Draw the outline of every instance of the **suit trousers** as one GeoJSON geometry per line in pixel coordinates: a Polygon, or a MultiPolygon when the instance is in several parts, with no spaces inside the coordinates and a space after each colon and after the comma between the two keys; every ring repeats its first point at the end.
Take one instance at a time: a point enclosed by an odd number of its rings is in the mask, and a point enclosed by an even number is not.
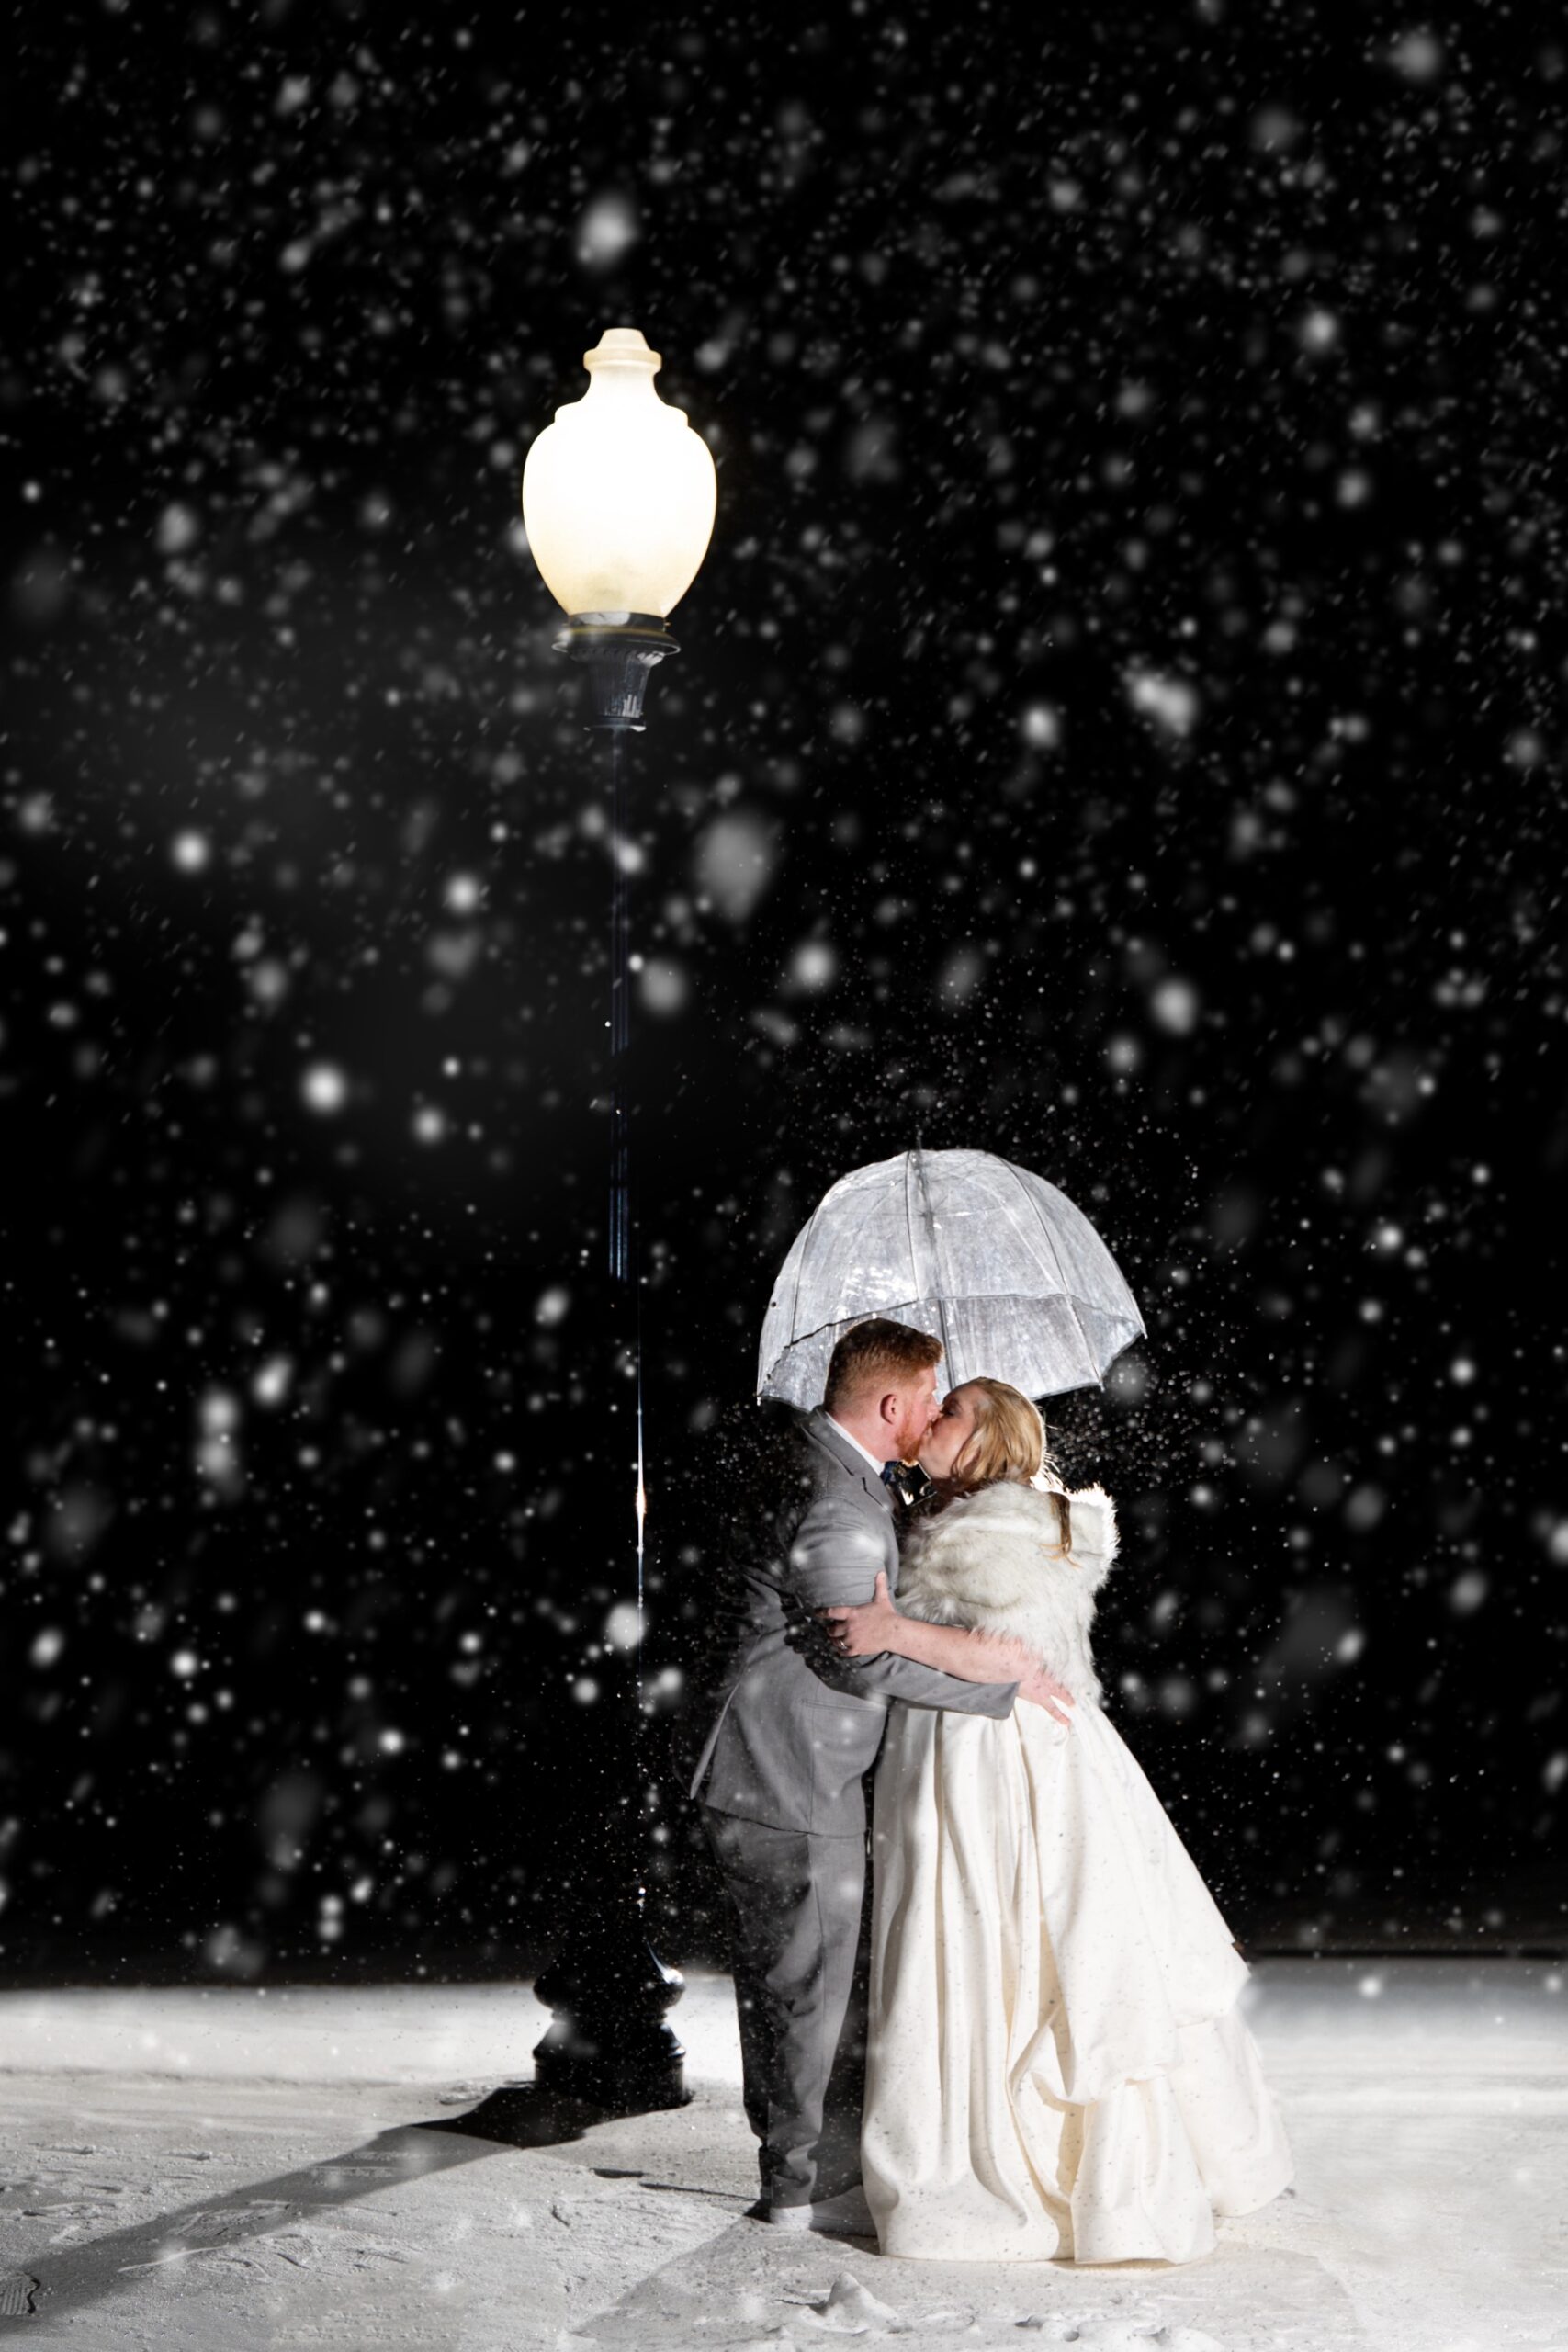
{"type": "Polygon", "coordinates": [[[701,1808],[706,1834],[734,1905],[734,1967],[747,2118],[758,2140],[761,2199],[772,2205],[804,2205],[831,2197],[860,2180],[860,2131],[864,2083],[869,1891],[865,1836],[828,1835],[774,1827],[705,1807],[701,1808]]]}

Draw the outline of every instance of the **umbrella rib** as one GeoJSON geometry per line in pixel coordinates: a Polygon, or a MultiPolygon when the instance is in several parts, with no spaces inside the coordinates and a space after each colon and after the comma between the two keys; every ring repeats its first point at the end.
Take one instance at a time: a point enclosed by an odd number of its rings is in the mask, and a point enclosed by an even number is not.
{"type": "Polygon", "coordinates": [[[761,1385],[758,1394],[765,1394],[765,1385],[795,1343],[795,1324],[807,1247],[811,1233],[826,1200],[826,1194],[817,1204],[797,1240],[799,1245],[794,1292],[784,1347],[771,1364],[760,1365],[761,1385]]]}
{"type": "MultiPolygon", "coordinates": [[[[775,1363],[782,1363],[796,1344],[840,1324],[863,1318],[866,1309],[854,1317],[833,1317],[805,1333],[798,1332],[795,1328],[799,1294],[804,1275],[806,1244],[816,1223],[830,1196],[830,1192],[818,1202],[808,1221],[803,1236],[788,1332],[784,1349],[775,1363]]],[[[877,1213],[877,1204],[874,1197],[855,1231],[856,1239],[877,1213]]]]}
{"type": "MultiPolygon", "coordinates": [[[[1094,1361],[1088,1333],[1084,1329],[1077,1310],[1078,1303],[1067,1287],[1056,1245],[1037,1202],[1030,1195],[1026,1194],[1050,1250],[1060,1294],[1069,1308],[1081,1342],[1090,1362],[1094,1361]]],[[[1010,1204],[1004,1201],[998,1204],[1018,1230],[1017,1220],[1010,1204]]]]}
{"type": "Polygon", "coordinates": [[[909,1204],[909,1163],[912,1157],[919,1179],[929,1234],[932,1270],[943,1353],[950,1377],[953,1372],[945,1300],[935,1238],[935,1221],[931,1207],[929,1190],[924,1172],[924,1155],[918,1144],[913,1154],[906,1154],[905,1182],[907,1224],[910,1238],[911,1272],[918,1299],[919,1292],[919,1271],[914,1261],[913,1235],[909,1204]]]}
{"type": "Polygon", "coordinates": [[[811,1214],[800,1240],[794,1295],[791,1307],[785,1352],[794,1340],[800,1292],[810,1237],[823,1204],[823,1200],[819,1200],[811,1214]]]}
{"type": "Polygon", "coordinates": [[[918,1296],[919,1286],[909,1185],[911,1155],[906,1153],[905,1158],[904,1188],[905,1192],[906,1221],[912,1285],[918,1296]]]}
{"type": "MultiPolygon", "coordinates": [[[[874,1196],[868,1204],[866,1211],[855,1231],[855,1238],[857,1242],[865,1227],[874,1219],[882,1204],[874,1196]]],[[[868,1311],[874,1315],[881,1310],[874,1308],[868,1311]]],[[[850,1318],[840,1317],[835,1320],[846,1320],[850,1318]]],[[[863,1310],[863,1315],[868,1310],[863,1310]]]]}

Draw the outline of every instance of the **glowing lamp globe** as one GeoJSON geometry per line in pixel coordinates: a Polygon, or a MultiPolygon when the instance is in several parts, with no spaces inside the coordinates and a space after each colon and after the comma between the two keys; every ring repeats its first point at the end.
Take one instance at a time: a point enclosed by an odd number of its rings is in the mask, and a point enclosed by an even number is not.
{"type": "Polygon", "coordinates": [[[582,361],[591,378],[586,397],[560,407],[527,452],[521,501],[529,546],[547,586],[569,617],[666,617],[694,579],[709,544],[716,513],[716,469],[709,449],[682,411],[660,399],[652,381],[662,362],[637,328],[609,328],[582,361]]]}

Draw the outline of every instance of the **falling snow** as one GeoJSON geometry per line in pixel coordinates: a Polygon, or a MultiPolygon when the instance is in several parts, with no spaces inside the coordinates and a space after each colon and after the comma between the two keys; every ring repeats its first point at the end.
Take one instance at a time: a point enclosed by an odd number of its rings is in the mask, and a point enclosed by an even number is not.
{"type": "Polygon", "coordinates": [[[192,1973],[248,1983],[301,1960],[421,1970],[536,1949],[630,1805],[643,1809],[650,1906],[682,1952],[723,1943],[670,1744],[755,1467],[747,1404],[772,1273],[815,1199],[845,1170],[915,1140],[991,1148],[1059,1181],[1116,1250],[1149,1326],[1103,1391],[1049,1402],[1065,1462],[1118,1495],[1126,1563],[1100,1635],[1112,1702],[1226,1910],[1260,1941],[1487,1945],[1561,1930],[1551,1853],[1568,1775],[1561,1665],[1568,1495],[1562,1442],[1563,517],[1556,381],[1563,42],[1550,30],[1393,19],[1346,41],[1303,7],[1263,18],[1202,0],[1134,41],[1092,17],[693,11],[641,28],[569,13],[502,40],[428,13],[39,17],[17,59],[6,425],[10,469],[0,1071],[17,1181],[4,1306],[18,1382],[0,1612],[25,1674],[4,1743],[5,1957],[38,1968],[175,1950],[192,1973]],[[718,464],[719,525],[628,750],[648,1543],[642,1644],[634,1626],[635,1383],[605,1303],[607,759],[517,516],[521,466],[604,325],[637,321],[718,464]]]}

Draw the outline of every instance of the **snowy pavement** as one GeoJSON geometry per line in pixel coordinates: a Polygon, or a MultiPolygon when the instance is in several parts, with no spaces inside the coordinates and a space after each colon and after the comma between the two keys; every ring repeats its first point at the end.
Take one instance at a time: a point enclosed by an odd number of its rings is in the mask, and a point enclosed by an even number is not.
{"type": "Polygon", "coordinates": [[[525,1986],[73,1991],[0,1995],[0,2334],[99,2352],[414,2346],[443,2352],[766,2346],[773,2352],[903,2335],[933,2347],[1032,2343],[1227,2352],[1567,2352],[1568,1997],[1562,1967],[1530,1962],[1261,1961],[1247,2001],[1298,2158],[1295,2190],[1252,2218],[1222,2223],[1216,2254],[1190,2267],[952,2265],[883,2261],[870,2245],[784,2236],[744,2217],[756,2180],[751,2144],[738,2106],[739,2061],[728,1980],[698,1976],[678,2012],[697,2097],[686,2109],[605,2123],[549,2141],[524,2083],[545,2016],[525,1986]]]}

